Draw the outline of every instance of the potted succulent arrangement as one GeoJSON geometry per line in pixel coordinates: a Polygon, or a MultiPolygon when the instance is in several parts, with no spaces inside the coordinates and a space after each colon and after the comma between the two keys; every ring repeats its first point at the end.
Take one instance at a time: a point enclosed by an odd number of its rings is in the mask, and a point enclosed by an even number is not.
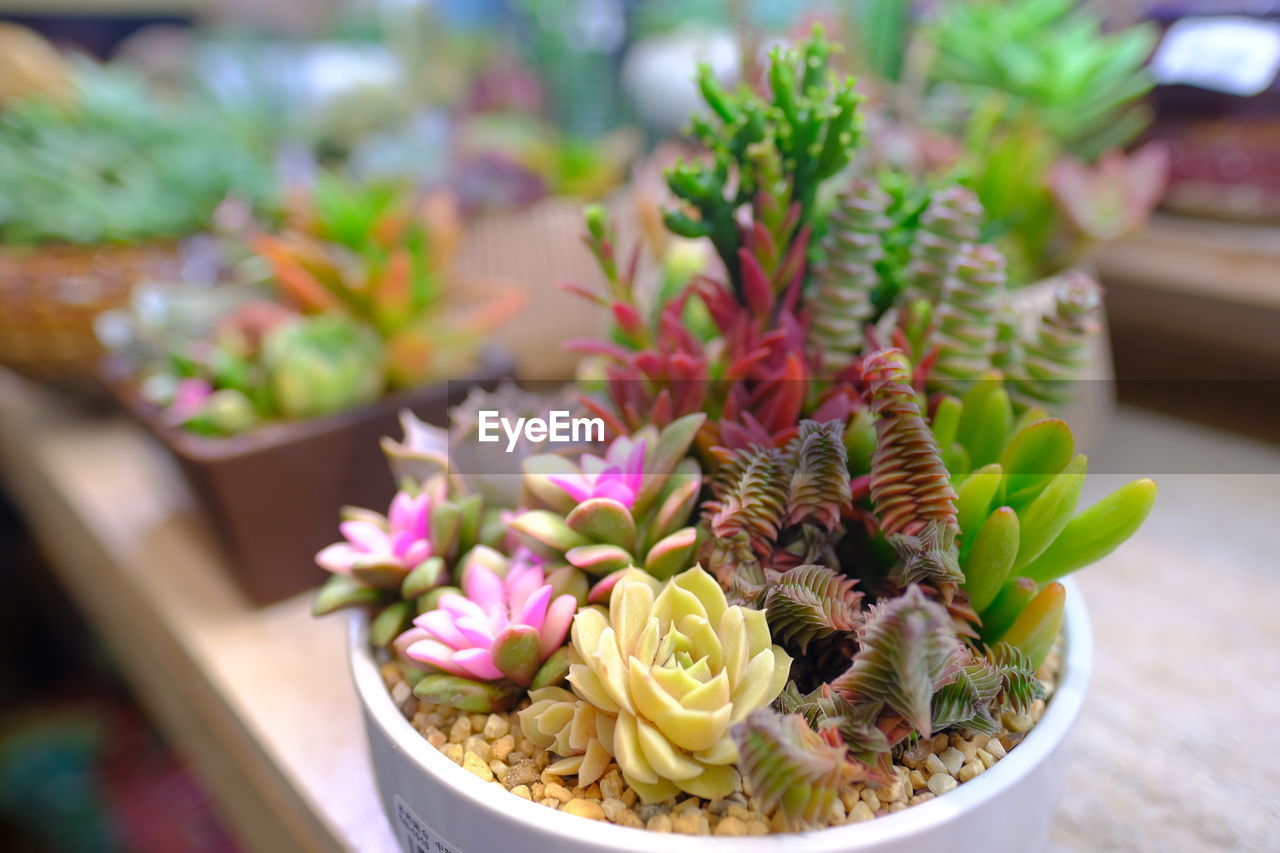
{"type": "Polygon", "coordinates": [[[380,469],[375,441],[394,427],[397,411],[404,407],[431,421],[443,422],[447,404],[461,400],[471,384],[511,375],[512,363],[504,352],[483,344],[485,334],[508,319],[524,302],[523,290],[508,281],[460,278],[452,261],[462,232],[449,196],[421,196],[398,184],[353,185],[323,174],[308,192],[296,196],[280,233],[252,233],[245,239],[251,255],[240,265],[262,269],[271,289],[260,295],[222,286],[202,292],[182,287],[142,291],[118,352],[104,371],[117,395],[171,450],[226,541],[237,579],[254,600],[271,601],[316,585],[322,577],[309,558],[327,538],[328,521],[344,501],[378,502],[392,495],[393,483],[380,469]]]}
{"type": "MultiPolygon", "coordinates": [[[[771,56],[767,94],[726,92],[706,73],[698,81],[710,112],[693,124],[707,157],[670,169],[667,181],[681,204],[665,216],[673,233],[708,240],[724,265],[658,306],[645,305],[634,264],[619,257],[612,226],[598,208],[587,213],[588,239],[608,282],[603,293],[581,291],[608,308],[615,325],[609,338],[577,345],[598,359],[603,382],[583,381],[580,404],[613,438],[577,456],[512,439],[506,477],[477,478],[486,412],[551,422],[556,407],[511,390],[475,395],[455,413],[449,435],[406,417],[404,441],[384,443],[402,487],[385,512],[346,510],[339,541],[316,556],[332,576],[315,601],[318,615],[354,606],[350,653],[382,801],[405,849],[668,850],[671,833],[713,836],[786,835],[788,850],[1027,850],[1044,840],[1062,768],[1061,750],[1088,681],[1089,635],[1082,604],[1061,578],[1111,552],[1138,528],[1154,502],[1155,484],[1142,479],[1077,512],[1086,465],[1067,424],[1045,411],[1062,400],[1087,338],[1097,288],[1076,277],[1030,333],[1000,327],[996,307],[1004,276],[1000,252],[976,241],[977,202],[953,185],[908,200],[889,182],[842,175],[858,141],[858,96],[828,68],[830,45],[818,37],[771,56]]],[[[681,840],[681,849],[777,849],[774,839],[681,840]]]]}
{"type": "Polygon", "coordinates": [[[268,201],[274,183],[265,147],[220,111],[165,101],[123,67],[101,67],[86,63],[46,70],[40,84],[9,94],[0,108],[0,362],[38,377],[67,381],[90,381],[101,352],[93,333],[93,318],[105,308],[121,305],[137,281],[178,277],[183,262],[178,241],[208,229],[215,207],[230,194],[256,205],[268,201]]]}

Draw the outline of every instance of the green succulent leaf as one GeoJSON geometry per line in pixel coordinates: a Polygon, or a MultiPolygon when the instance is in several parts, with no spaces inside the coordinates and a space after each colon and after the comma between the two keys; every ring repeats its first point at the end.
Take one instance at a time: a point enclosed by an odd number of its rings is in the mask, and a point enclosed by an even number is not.
{"type": "Polygon", "coordinates": [[[1006,502],[1018,510],[1034,498],[1073,459],[1074,441],[1070,428],[1061,419],[1049,418],[1032,423],[1016,432],[1001,453],[1000,461],[1005,474],[1006,502]]]}
{"type": "Polygon", "coordinates": [[[1043,553],[1061,533],[1075,512],[1083,486],[1088,461],[1083,453],[1075,456],[1029,504],[1019,514],[1021,525],[1021,536],[1013,571],[1022,573],[1026,566],[1043,553]]]}
{"type": "Polygon", "coordinates": [[[328,578],[317,595],[312,608],[313,616],[323,616],[345,608],[377,603],[385,599],[384,593],[380,590],[362,583],[357,579],[348,575],[334,574],[328,578]]]}
{"type": "Polygon", "coordinates": [[[989,516],[980,529],[962,563],[965,579],[962,588],[968,593],[970,602],[975,611],[981,613],[991,604],[1007,579],[1019,551],[1020,533],[1019,516],[1009,507],[1001,507],[989,516]]]}
{"type": "Polygon", "coordinates": [[[1024,568],[1023,573],[1041,583],[1052,581],[1103,558],[1135,533],[1149,514],[1155,502],[1157,487],[1153,481],[1144,479],[1127,484],[1070,520],[1048,548],[1024,568]]]}
{"type": "Polygon", "coordinates": [[[393,640],[407,629],[414,614],[411,601],[400,601],[389,605],[383,609],[375,616],[370,625],[370,642],[376,647],[383,648],[389,646],[393,640]]]}
{"type": "Polygon", "coordinates": [[[621,503],[610,498],[598,497],[582,502],[566,516],[564,523],[569,529],[588,542],[607,543],[629,549],[633,547],[636,537],[636,524],[630,511],[621,503]]]}
{"type": "Polygon", "coordinates": [[[428,674],[414,687],[414,695],[431,703],[447,705],[469,713],[485,713],[508,710],[514,707],[525,694],[525,689],[515,684],[504,682],[482,682],[446,674],[428,674]]]}

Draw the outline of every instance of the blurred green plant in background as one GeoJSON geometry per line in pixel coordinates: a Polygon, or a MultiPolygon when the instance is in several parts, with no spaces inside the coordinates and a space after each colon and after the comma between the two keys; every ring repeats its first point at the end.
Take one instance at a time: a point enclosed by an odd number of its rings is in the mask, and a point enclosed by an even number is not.
{"type": "Polygon", "coordinates": [[[275,182],[269,153],[253,128],[227,113],[195,101],[171,102],[161,99],[136,76],[123,68],[96,66],[86,61],[73,67],[71,92],[66,96],[32,95],[9,104],[0,115],[0,245],[31,245],[45,243],[127,243],[183,237],[209,227],[214,209],[231,193],[258,207],[273,199],[275,182]]]}

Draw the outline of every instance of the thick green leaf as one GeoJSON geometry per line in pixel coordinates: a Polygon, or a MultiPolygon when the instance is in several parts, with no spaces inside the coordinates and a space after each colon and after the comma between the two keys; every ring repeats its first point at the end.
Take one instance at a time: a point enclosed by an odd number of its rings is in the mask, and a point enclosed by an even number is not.
{"type": "Polygon", "coordinates": [[[349,575],[334,574],[328,579],[315,598],[312,609],[313,615],[322,616],[345,608],[375,603],[384,599],[384,594],[380,590],[361,583],[349,575]]]}
{"type": "Polygon", "coordinates": [[[689,527],[675,532],[658,542],[646,555],[644,569],[650,574],[660,579],[666,579],[690,566],[697,538],[696,529],[689,527]]]}
{"type": "Polygon", "coordinates": [[[1070,520],[1050,547],[1025,567],[1024,573],[1042,583],[1054,580],[1105,557],[1137,531],[1152,509],[1157,493],[1157,486],[1152,480],[1144,479],[1127,484],[1070,520]]]}
{"type": "Polygon", "coordinates": [[[563,521],[568,528],[587,542],[612,544],[628,550],[635,546],[636,525],[631,513],[623,504],[610,498],[598,497],[581,502],[563,521]]]}
{"type": "Polygon", "coordinates": [[[511,529],[522,535],[526,544],[539,555],[551,559],[557,559],[565,552],[572,548],[590,544],[589,540],[569,528],[562,517],[546,510],[532,510],[517,516],[511,523],[511,529]]]}
{"type": "Polygon", "coordinates": [[[414,687],[414,695],[431,703],[448,705],[469,713],[484,713],[511,709],[525,693],[524,688],[508,682],[481,682],[446,674],[428,674],[414,687]]]}
{"type": "Polygon", "coordinates": [[[1019,515],[1022,532],[1017,558],[1014,565],[1014,571],[1021,573],[1025,567],[1044,552],[1061,533],[1075,512],[1083,486],[1087,467],[1087,459],[1082,453],[1072,459],[1019,515]]]}
{"type": "Polygon", "coordinates": [[[1006,503],[1018,510],[1032,499],[1071,461],[1074,450],[1074,441],[1070,428],[1060,419],[1050,418],[1033,423],[1014,434],[1001,453],[1000,461],[1005,472],[1006,503]]]}
{"type": "Polygon", "coordinates": [[[1037,594],[1039,587],[1034,581],[1026,577],[1016,577],[1006,582],[990,606],[981,612],[982,625],[978,631],[983,642],[991,646],[1000,641],[1004,634],[1013,624],[1026,606],[1037,594]]]}
{"type": "Polygon", "coordinates": [[[967,477],[957,490],[957,519],[962,535],[961,554],[966,551],[989,514],[993,505],[999,500],[1001,487],[1003,480],[1003,471],[999,463],[991,463],[975,471],[967,477]]]}
{"type": "Polygon", "coordinates": [[[1038,668],[1046,658],[1061,629],[1065,606],[1065,590],[1061,584],[1051,583],[1038,593],[1023,609],[1013,624],[1000,639],[1021,650],[1029,658],[1033,669],[1038,668]]]}
{"type": "Polygon", "coordinates": [[[408,601],[398,601],[386,607],[373,618],[370,627],[370,642],[376,647],[387,647],[404,631],[409,627],[410,621],[414,615],[412,603],[408,601]]]}
{"type": "Polygon", "coordinates": [[[990,515],[977,534],[961,567],[966,577],[963,587],[968,594],[973,608],[980,613],[990,606],[1006,580],[1019,550],[1020,526],[1018,515],[1010,507],[1001,507],[990,515]]]}

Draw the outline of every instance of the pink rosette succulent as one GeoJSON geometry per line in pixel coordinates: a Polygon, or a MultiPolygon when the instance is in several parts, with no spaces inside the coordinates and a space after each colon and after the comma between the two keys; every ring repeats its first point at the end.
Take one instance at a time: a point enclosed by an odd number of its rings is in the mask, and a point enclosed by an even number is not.
{"type": "Polygon", "coordinates": [[[415,497],[401,490],[393,499],[387,517],[368,510],[352,510],[339,527],[345,541],[328,546],[318,553],[315,560],[321,567],[336,574],[363,576],[374,572],[402,577],[432,555],[429,520],[433,502],[430,493],[424,492],[415,497]]]}
{"type": "Polygon", "coordinates": [[[645,454],[645,443],[644,439],[636,440],[624,436],[614,440],[606,451],[604,458],[589,454],[580,456],[579,473],[552,475],[548,479],[579,503],[595,498],[604,497],[617,501],[630,510],[643,485],[645,454]]]}
{"type": "Polygon", "coordinates": [[[542,664],[563,645],[578,602],[571,594],[552,598],[552,586],[546,583],[542,567],[532,560],[513,562],[504,579],[485,565],[475,564],[468,569],[464,582],[465,594],[445,593],[440,597],[438,609],[417,616],[412,627],[394,643],[409,660],[427,664],[449,674],[481,681],[494,681],[505,677],[524,687],[531,683],[542,664]]]}

